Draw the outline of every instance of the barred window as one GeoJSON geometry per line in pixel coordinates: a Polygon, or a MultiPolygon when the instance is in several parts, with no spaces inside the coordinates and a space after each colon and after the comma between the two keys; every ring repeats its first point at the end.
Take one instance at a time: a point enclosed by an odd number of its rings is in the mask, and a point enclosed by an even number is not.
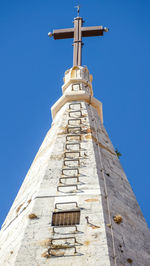
{"type": "Polygon", "coordinates": [[[75,225],[80,223],[80,210],[73,210],[69,211],[64,211],[58,212],[54,212],[52,218],[52,226],[64,226],[75,225]]]}

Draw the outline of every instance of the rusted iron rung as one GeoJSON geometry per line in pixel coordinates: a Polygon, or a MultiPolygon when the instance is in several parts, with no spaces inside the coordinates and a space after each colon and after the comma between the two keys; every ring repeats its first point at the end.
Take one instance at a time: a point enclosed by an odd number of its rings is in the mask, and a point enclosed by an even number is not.
{"type": "MultiPolygon", "coordinates": [[[[75,151],[79,151],[81,148],[81,143],[77,142],[72,142],[74,143],[66,143],[65,145],[65,149],[68,150],[70,149],[68,148],[69,146],[78,145],[79,147],[79,149],[77,150],[73,150],[75,151]]],[[[71,149],[71,151],[72,151],[72,150],[71,149]]]]}
{"type": "Polygon", "coordinates": [[[79,141],[83,140],[81,139],[81,135],[79,134],[71,134],[66,136],[66,141],[71,141],[73,140],[68,140],[68,138],[75,137],[79,137],[79,141]]]}
{"type": "Polygon", "coordinates": [[[81,152],[76,150],[72,151],[73,150],[65,152],[64,153],[64,158],[73,158],[66,155],[69,154],[67,155],[71,154],[75,154],[77,156],[75,158],[81,157],[81,152]]]}
{"type": "Polygon", "coordinates": [[[71,108],[71,106],[76,105],[80,105],[80,108],[82,108],[82,104],[80,103],[76,103],[78,102],[69,104],[69,109],[73,110],[75,110],[71,108]]]}
{"type": "MultiPolygon", "coordinates": [[[[71,126],[73,127],[69,126],[67,129],[67,132],[68,134],[73,132],[69,132],[69,130],[74,132],[72,133],[75,133],[77,131],[82,132],[82,127],[80,126],[71,126]]],[[[79,133],[77,133],[77,134],[78,134],[79,133]]]]}
{"type": "Polygon", "coordinates": [[[62,170],[62,175],[66,175],[64,173],[64,171],[69,171],[73,170],[77,171],[77,174],[79,174],[79,169],[77,168],[65,168],[63,169],[62,170]]]}
{"type": "Polygon", "coordinates": [[[57,205],[64,205],[71,204],[75,204],[78,209],[78,205],[77,202],[57,202],[59,203],[55,203],[55,209],[57,209],[57,205]]]}
{"type": "Polygon", "coordinates": [[[61,177],[59,178],[59,182],[62,183],[62,181],[60,180],[65,179],[71,179],[76,178],[78,183],[79,181],[79,176],[72,176],[68,177],[61,177]]]}
{"type": "Polygon", "coordinates": [[[57,226],[53,226],[53,228],[52,232],[55,233],[55,229],[60,228],[61,228],[68,227],[66,228],[70,227],[74,227],[75,228],[75,232],[78,232],[77,225],[61,225],[57,226]]]}
{"type": "Polygon", "coordinates": [[[73,111],[69,111],[69,117],[72,118],[82,118],[82,111],[80,110],[71,110],[73,111]],[[77,114],[75,113],[79,113],[79,116],[75,117],[77,116],[73,116],[70,114],[77,114]]]}
{"type": "MultiPolygon", "coordinates": [[[[66,163],[69,162],[79,162],[77,163],[78,165],[76,166],[80,166],[80,159],[78,158],[74,159],[65,159],[63,163],[64,163],[64,166],[68,166],[66,163]]],[[[69,167],[73,167],[75,166],[71,166],[69,165],[69,167]]]]}
{"type": "Polygon", "coordinates": [[[53,242],[54,241],[61,240],[65,240],[74,239],[74,243],[78,243],[76,239],[76,237],[66,237],[62,238],[52,238],[50,241],[52,246],[53,242]]]}
{"type": "Polygon", "coordinates": [[[78,185],[76,184],[66,184],[62,185],[58,185],[57,187],[57,191],[60,192],[62,192],[58,189],[60,188],[71,187],[76,187],[76,190],[78,190],[78,185]]]}
{"type": "Polygon", "coordinates": [[[81,118],[71,118],[73,119],[68,119],[68,125],[71,125],[70,122],[75,122],[79,121],[80,126],[82,123],[82,122],[81,118]]]}
{"type": "MultiPolygon", "coordinates": [[[[64,247],[60,248],[62,247],[58,248],[49,248],[48,250],[48,254],[52,256],[59,257],[60,257],[59,254],[53,255],[55,254],[51,254],[51,250],[55,250],[58,249],[56,250],[61,249],[74,248],[74,255],[75,253],[76,255],[77,251],[75,246],[67,246],[65,247],[64,247]]],[[[61,254],[61,256],[62,256],[62,255],[61,254]]],[[[64,255],[63,256],[64,258],[64,255]]]]}

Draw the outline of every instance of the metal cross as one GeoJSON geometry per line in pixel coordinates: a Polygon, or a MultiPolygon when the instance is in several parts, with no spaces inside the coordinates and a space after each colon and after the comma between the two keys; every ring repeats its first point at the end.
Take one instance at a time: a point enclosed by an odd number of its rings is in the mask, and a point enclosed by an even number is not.
{"type": "Polygon", "coordinates": [[[48,33],[48,37],[52,37],[52,35],[55,40],[59,39],[74,38],[73,47],[74,45],[73,62],[73,66],[81,66],[82,58],[82,45],[83,45],[82,41],[82,37],[102,36],[104,32],[108,32],[107,28],[102,26],[88,27],[82,27],[83,21],[84,20],[80,17],[76,17],[74,20],[74,28],[70,28],[64,29],[53,30],[53,33],[48,33]]]}

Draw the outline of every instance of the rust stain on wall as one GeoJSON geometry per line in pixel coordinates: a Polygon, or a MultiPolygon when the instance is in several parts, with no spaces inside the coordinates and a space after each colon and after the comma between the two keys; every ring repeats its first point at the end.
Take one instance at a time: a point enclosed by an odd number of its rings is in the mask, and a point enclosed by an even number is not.
{"type": "Polygon", "coordinates": [[[86,131],[87,133],[91,133],[92,131],[91,127],[90,129],[89,127],[86,131]]]}
{"type": "Polygon", "coordinates": [[[21,208],[22,207],[24,203],[20,204],[20,205],[16,210],[17,214],[21,208]]]}
{"type": "Polygon", "coordinates": [[[66,253],[64,251],[56,250],[51,250],[51,255],[54,256],[62,256],[66,253]]]}
{"type": "Polygon", "coordinates": [[[101,227],[99,226],[94,226],[93,224],[92,229],[97,229],[101,227]]]}
{"type": "Polygon", "coordinates": [[[96,202],[100,200],[97,199],[88,199],[84,201],[88,202],[96,202]]]}
{"type": "Polygon", "coordinates": [[[47,251],[45,252],[41,255],[41,256],[45,258],[50,258],[52,256],[50,255],[49,255],[47,251]]]}
{"type": "Polygon", "coordinates": [[[88,240],[84,242],[85,246],[89,246],[90,242],[89,240],[88,240]]]}
{"type": "Polygon", "coordinates": [[[67,133],[67,131],[68,125],[64,126],[66,127],[62,127],[58,128],[61,130],[58,132],[58,135],[62,135],[67,133]]]}
{"type": "Polygon", "coordinates": [[[51,240],[49,239],[45,239],[47,240],[43,240],[38,243],[43,247],[45,247],[45,248],[50,246],[51,244],[51,240]]]}
{"type": "Polygon", "coordinates": [[[52,155],[50,157],[51,160],[58,160],[63,159],[64,155],[63,152],[62,154],[52,155]]]}
{"type": "Polygon", "coordinates": [[[91,135],[87,135],[86,134],[85,139],[92,139],[92,136],[91,135]]]}

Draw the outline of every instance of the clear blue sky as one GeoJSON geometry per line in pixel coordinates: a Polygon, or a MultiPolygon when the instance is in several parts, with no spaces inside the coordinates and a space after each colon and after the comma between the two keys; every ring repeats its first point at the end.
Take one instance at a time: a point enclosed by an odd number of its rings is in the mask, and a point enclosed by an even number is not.
{"type": "MultiPolygon", "coordinates": [[[[29,0],[0,0],[0,7],[0,96],[0,158],[1,168],[0,191],[0,224],[2,223],[41,144],[45,135],[51,124],[51,117],[50,108],[61,95],[61,87],[65,70],[72,66],[72,39],[56,41],[48,38],[47,33],[53,29],[71,27],[73,19],[76,15],[74,7],[79,2],[68,0],[49,1],[29,0]]],[[[122,153],[121,162],[144,215],[150,226],[150,118],[149,105],[150,93],[150,54],[149,50],[150,44],[150,0],[128,0],[124,1],[116,0],[80,0],[81,12],[87,26],[103,25],[109,27],[110,31],[104,37],[88,38],[84,39],[83,64],[87,65],[94,78],[93,82],[94,94],[103,104],[104,118],[104,124],[114,146],[122,153]]]]}

